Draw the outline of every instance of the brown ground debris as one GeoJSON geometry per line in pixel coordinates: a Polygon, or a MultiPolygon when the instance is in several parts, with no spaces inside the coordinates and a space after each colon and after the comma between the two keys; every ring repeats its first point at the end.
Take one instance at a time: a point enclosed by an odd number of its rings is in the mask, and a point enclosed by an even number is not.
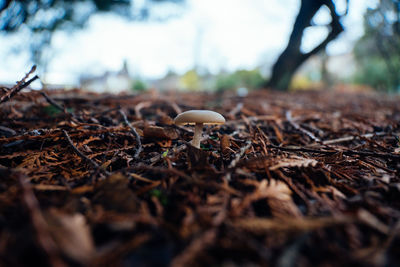
{"type": "MultiPolygon", "coordinates": [[[[230,91],[222,94],[200,93],[160,93],[153,91],[137,95],[112,95],[60,90],[43,92],[31,91],[15,94],[0,105],[0,266],[21,266],[35,263],[44,266],[232,266],[241,265],[272,266],[343,266],[354,265],[392,266],[400,264],[400,97],[374,94],[349,94],[330,92],[309,92],[283,93],[268,91],[251,92],[247,97],[239,97],[230,91]],[[225,125],[205,126],[201,150],[189,145],[194,128],[174,125],[173,120],[177,113],[190,109],[209,109],[222,113],[228,121],[225,125]]],[[[4,88],[4,94],[13,95],[4,88]]]]}

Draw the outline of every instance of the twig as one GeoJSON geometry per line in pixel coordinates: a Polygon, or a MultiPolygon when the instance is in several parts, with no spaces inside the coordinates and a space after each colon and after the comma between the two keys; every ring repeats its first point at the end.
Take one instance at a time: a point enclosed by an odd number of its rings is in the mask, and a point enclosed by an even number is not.
{"type": "Polygon", "coordinates": [[[294,121],[292,117],[291,112],[292,111],[288,110],[285,115],[288,122],[296,129],[304,133],[308,136],[313,140],[316,142],[320,142],[320,139],[315,136],[314,134],[307,130],[302,127],[294,121]]]}
{"type": "Polygon", "coordinates": [[[48,103],[52,105],[56,108],[62,112],[66,112],[65,107],[62,106],[56,102],[51,98],[43,91],[39,93],[45,98],[48,103]]]}
{"type": "Polygon", "coordinates": [[[137,148],[135,154],[134,153],[134,158],[138,158],[139,155],[142,150],[142,146],[140,137],[136,130],[131,124],[128,120],[126,114],[120,108],[119,112],[123,118],[123,119],[125,123],[130,129],[131,131],[134,135],[136,139],[137,144],[137,148]]]}
{"type": "Polygon", "coordinates": [[[236,156],[231,162],[228,167],[230,169],[234,168],[243,156],[247,150],[248,149],[249,149],[252,144],[251,141],[246,141],[246,145],[245,146],[240,148],[240,151],[236,156]]]}
{"type": "Polygon", "coordinates": [[[53,99],[43,91],[40,91],[41,95],[46,99],[46,101],[57,109],[64,113],[65,113],[72,117],[73,119],[78,120],[78,119],[75,114],[71,113],[72,112],[67,111],[65,107],[59,104],[53,99]]]}
{"type": "Polygon", "coordinates": [[[100,167],[96,162],[89,158],[85,155],[79,150],[77,148],[73,143],[70,137],[67,132],[68,131],[63,130],[63,133],[67,140],[69,144],[76,154],[80,157],[87,162],[88,162],[97,170],[102,171],[106,174],[108,175],[111,174],[107,171],[101,168],[100,167]]]}
{"type": "Polygon", "coordinates": [[[12,97],[23,89],[28,86],[34,81],[39,78],[36,74],[32,79],[31,79],[26,82],[25,81],[30,75],[31,74],[36,70],[36,66],[33,66],[30,71],[26,74],[22,80],[21,80],[14,86],[3,95],[0,99],[0,104],[5,102],[9,100],[12,97]]]}
{"type": "Polygon", "coordinates": [[[365,134],[358,136],[351,136],[343,137],[335,139],[323,141],[322,143],[323,145],[327,145],[344,142],[350,141],[354,140],[359,137],[364,138],[370,138],[376,136],[381,136],[387,134],[384,132],[378,132],[376,133],[371,133],[365,134]]]}
{"type": "Polygon", "coordinates": [[[228,167],[228,171],[227,172],[224,176],[224,179],[228,181],[232,180],[231,179],[231,170],[236,167],[237,164],[243,156],[247,150],[248,149],[249,149],[252,144],[251,141],[246,141],[246,145],[243,147],[241,147],[239,153],[237,153],[235,157],[230,163],[228,167]]]}

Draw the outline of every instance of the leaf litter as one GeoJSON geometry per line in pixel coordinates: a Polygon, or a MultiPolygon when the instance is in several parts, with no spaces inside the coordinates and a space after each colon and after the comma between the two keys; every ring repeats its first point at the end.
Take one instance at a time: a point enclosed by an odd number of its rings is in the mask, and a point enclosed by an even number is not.
{"type": "Polygon", "coordinates": [[[46,266],[207,266],[211,265],[232,266],[252,265],[259,266],[294,266],[355,265],[392,266],[400,264],[400,114],[399,97],[376,94],[348,94],[332,92],[290,92],[256,91],[243,98],[231,92],[220,94],[151,91],[137,95],[114,95],[89,93],[78,90],[22,91],[30,72],[20,83],[4,92],[0,106],[0,266],[24,266],[33,262],[46,266]],[[212,109],[227,117],[227,124],[205,127],[201,150],[191,146],[193,128],[173,125],[173,119],[178,113],[191,109],[212,109]]]}

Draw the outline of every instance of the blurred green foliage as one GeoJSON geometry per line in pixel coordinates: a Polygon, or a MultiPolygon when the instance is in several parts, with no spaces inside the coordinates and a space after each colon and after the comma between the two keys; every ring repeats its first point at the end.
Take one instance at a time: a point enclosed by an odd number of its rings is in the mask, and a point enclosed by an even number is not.
{"type": "Polygon", "coordinates": [[[365,32],[363,36],[359,39],[354,48],[354,52],[355,58],[359,66],[358,70],[354,78],[356,83],[367,84],[378,90],[392,92],[400,92],[400,1],[396,0],[380,0],[378,5],[374,8],[368,9],[364,16],[364,28],[365,32]]]}
{"type": "Polygon", "coordinates": [[[147,89],[147,85],[143,81],[138,79],[134,81],[132,86],[132,90],[136,92],[141,92],[146,90],[147,89]]]}
{"type": "Polygon", "coordinates": [[[181,80],[180,78],[183,88],[185,89],[194,91],[195,90],[199,90],[203,89],[202,86],[202,79],[198,73],[195,69],[193,69],[186,72],[186,73],[182,75],[181,80]]]}
{"type": "Polygon", "coordinates": [[[396,85],[388,78],[388,73],[387,66],[384,61],[381,57],[374,57],[370,56],[358,61],[360,63],[360,67],[356,73],[354,78],[354,82],[358,84],[365,84],[369,85],[373,88],[380,91],[393,91],[396,89],[396,85]]]}
{"type": "Polygon", "coordinates": [[[222,91],[226,90],[233,89],[237,86],[238,82],[237,76],[236,78],[234,75],[235,74],[219,74],[216,81],[216,87],[217,91],[222,91]]]}
{"type": "MultiPolygon", "coordinates": [[[[49,105],[42,107],[43,112],[46,114],[51,117],[55,117],[61,113],[63,113],[63,112],[52,105],[49,105]]],[[[72,113],[74,112],[74,109],[72,108],[67,108],[66,111],[72,113]]]]}
{"type": "Polygon", "coordinates": [[[51,117],[54,117],[63,112],[61,111],[52,105],[47,105],[42,108],[44,112],[45,113],[51,117]]]}
{"type": "Polygon", "coordinates": [[[261,88],[265,80],[258,69],[252,70],[239,70],[228,74],[224,73],[217,75],[215,85],[217,91],[221,91],[225,90],[234,89],[241,87],[245,87],[251,89],[256,89],[261,88]]]}
{"type": "Polygon", "coordinates": [[[209,72],[201,73],[195,69],[193,69],[188,71],[180,77],[180,82],[183,89],[195,91],[198,90],[205,90],[218,91],[231,90],[243,87],[250,89],[256,89],[261,88],[265,80],[258,69],[248,70],[238,70],[232,73],[222,72],[216,75],[210,74],[209,72]]]}

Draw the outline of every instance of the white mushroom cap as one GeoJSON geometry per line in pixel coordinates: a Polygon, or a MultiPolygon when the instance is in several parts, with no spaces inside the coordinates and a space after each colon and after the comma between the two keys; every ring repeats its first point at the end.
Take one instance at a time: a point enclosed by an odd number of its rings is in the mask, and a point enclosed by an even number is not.
{"type": "Polygon", "coordinates": [[[190,110],[179,114],[174,120],[176,125],[177,124],[194,124],[198,123],[209,124],[221,124],[225,123],[225,118],[220,114],[216,112],[208,110],[190,110]]]}

